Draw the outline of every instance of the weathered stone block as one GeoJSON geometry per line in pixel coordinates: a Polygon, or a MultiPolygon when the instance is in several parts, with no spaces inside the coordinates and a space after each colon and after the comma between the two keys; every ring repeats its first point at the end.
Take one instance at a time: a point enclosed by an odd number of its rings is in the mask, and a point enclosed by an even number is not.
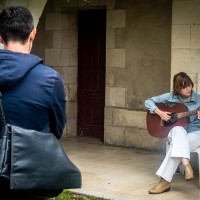
{"type": "Polygon", "coordinates": [[[62,14],[60,13],[48,13],[46,14],[45,25],[45,30],[61,30],[61,18],[62,14]]]}
{"type": "Polygon", "coordinates": [[[107,29],[106,34],[106,47],[109,49],[114,49],[115,47],[115,33],[114,29],[107,29]]]}
{"type": "Polygon", "coordinates": [[[62,69],[63,79],[64,83],[67,84],[71,84],[69,83],[73,84],[76,84],[77,82],[77,67],[65,67],[62,69]]]}
{"type": "Polygon", "coordinates": [[[108,126],[111,125],[112,125],[113,118],[112,115],[114,108],[110,107],[112,108],[106,107],[105,106],[104,113],[104,125],[108,126]]]}
{"type": "Polygon", "coordinates": [[[106,59],[107,61],[106,66],[109,67],[125,68],[125,50],[123,49],[107,49],[106,59]]]}
{"type": "Polygon", "coordinates": [[[61,56],[60,54],[61,58],[60,66],[69,66],[70,56],[70,52],[69,54],[70,50],[68,49],[61,49],[61,56]]]}
{"type": "Polygon", "coordinates": [[[190,48],[190,37],[191,39],[190,31],[191,33],[190,29],[190,25],[173,25],[172,28],[172,33],[173,31],[172,38],[172,48],[190,48]]]}
{"type": "Polygon", "coordinates": [[[174,1],[173,3],[172,24],[200,24],[200,1],[194,0],[187,0],[185,1],[174,1]]]}
{"type": "Polygon", "coordinates": [[[125,107],[125,99],[126,89],[124,88],[107,87],[106,87],[106,106],[114,106],[125,107]]]}
{"type": "Polygon", "coordinates": [[[62,31],[61,36],[62,43],[61,46],[63,48],[72,48],[76,49],[77,47],[78,38],[77,37],[77,31],[62,31]]]}
{"type": "Polygon", "coordinates": [[[67,87],[67,101],[76,101],[77,99],[77,85],[75,84],[68,84],[67,87]]]}
{"type": "Polygon", "coordinates": [[[191,28],[191,48],[194,49],[200,49],[200,25],[192,25],[191,28]]]}
{"type": "Polygon", "coordinates": [[[125,131],[125,146],[129,147],[133,147],[141,149],[152,150],[161,151],[165,151],[165,139],[161,139],[153,137],[146,131],[148,130],[136,128],[126,128],[125,131]]]}
{"type": "Polygon", "coordinates": [[[107,13],[107,28],[124,28],[126,25],[126,10],[108,10],[107,13]]]}
{"type": "Polygon", "coordinates": [[[77,117],[77,103],[75,102],[67,102],[67,118],[68,120],[72,119],[76,119],[77,117]]]}
{"type": "Polygon", "coordinates": [[[66,132],[67,136],[76,136],[77,134],[77,120],[75,119],[69,119],[67,122],[66,132]]]}
{"type": "Polygon", "coordinates": [[[61,50],[59,49],[45,49],[45,64],[51,66],[60,66],[60,56],[61,50]]]}
{"type": "Polygon", "coordinates": [[[124,139],[125,141],[124,134],[124,129],[121,127],[115,127],[109,126],[105,126],[104,129],[104,143],[107,144],[111,145],[124,146],[124,139]]]}
{"type": "Polygon", "coordinates": [[[123,109],[115,109],[113,112],[113,125],[116,126],[136,127],[138,128],[145,129],[146,129],[146,112],[136,111],[129,110],[123,109]]]}

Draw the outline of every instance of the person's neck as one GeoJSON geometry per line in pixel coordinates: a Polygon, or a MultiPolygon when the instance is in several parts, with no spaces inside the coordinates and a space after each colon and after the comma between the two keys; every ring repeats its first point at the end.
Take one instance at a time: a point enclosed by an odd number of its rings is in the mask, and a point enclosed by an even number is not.
{"type": "Polygon", "coordinates": [[[189,96],[182,96],[182,100],[183,102],[187,102],[191,100],[191,95],[189,96]]]}
{"type": "Polygon", "coordinates": [[[22,44],[19,42],[10,42],[6,45],[4,45],[4,49],[7,50],[11,50],[9,51],[24,53],[28,54],[30,53],[29,48],[29,47],[28,43],[22,44]]]}

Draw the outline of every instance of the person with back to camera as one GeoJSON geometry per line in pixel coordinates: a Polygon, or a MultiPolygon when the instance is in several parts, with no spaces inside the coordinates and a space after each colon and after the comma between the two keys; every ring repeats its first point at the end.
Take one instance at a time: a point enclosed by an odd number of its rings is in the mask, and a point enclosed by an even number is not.
{"type": "MultiPolygon", "coordinates": [[[[166,143],[166,155],[161,165],[155,174],[160,177],[160,181],[156,186],[149,190],[149,194],[158,194],[169,191],[171,188],[171,182],[174,175],[181,161],[183,165],[185,173],[185,180],[188,181],[194,178],[193,170],[190,164],[190,152],[194,150],[200,146],[200,111],[197,111],[197,114],[189,116],[189,120],[188,127],[184,128],[181,126],[174,126],[169,132],[166,143]]],[[[193,91],[194,84],[190,77],[184,72],[181,72],[174,75],[173,80],[173,91],[156,96],[145,100],[145,105],[148,109],[150,113],[159,115],[161,119],[165,121],[169,121],[171,117],[169,112],[163,111],[158,108],[156,104],[161,103],[171,105],[178,103],[181,103],[187,107],[189,111],[196,110],[200,110],[200,95],[193,91]]]]}
{"type": "MultiPolygon", "coordinates": [[[[31,12],[26,8],[22,6],[11,6],[2,10],[0,14],[0,42],[4,45],[4,49],[0,49],[0,91],[2,94],[2,101],[7,122],[14,125],[43,132],[51,132],[59,139],[61,138],[66,122],[66,96],[62,79],[59,73],[53,69],[43,64],[43,59],[40,58],[30,53],[36,33],[36,28],[34,28],[34,21],[31,12]]],[[[62,191],[60,190],[44,191],[36,190],[32,191],[10,190],[8,181],[0,180],[0,190],[1,196],[5,195],[6,199],[12,197],[29,200],[30,199],[45,199],[59,195],[62,191]]],[[[49,154],[53,153],[49,148],[49,154]]]]}

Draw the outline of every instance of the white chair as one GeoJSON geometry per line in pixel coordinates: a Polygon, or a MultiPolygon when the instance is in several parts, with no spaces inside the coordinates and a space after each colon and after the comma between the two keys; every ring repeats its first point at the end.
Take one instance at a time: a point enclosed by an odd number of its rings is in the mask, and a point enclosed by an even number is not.
{"type": "MultiPolygon", "coordinates": [[[[198,148],[191,152],[192,153],[197,153],[198,157],[198,161],[199,173],[199,189],[200,187],[200,147],[198,147],[198,148]]],[[[179,166],[180,173],[184,175],[184,169],[181,163],[179,166]]]]}

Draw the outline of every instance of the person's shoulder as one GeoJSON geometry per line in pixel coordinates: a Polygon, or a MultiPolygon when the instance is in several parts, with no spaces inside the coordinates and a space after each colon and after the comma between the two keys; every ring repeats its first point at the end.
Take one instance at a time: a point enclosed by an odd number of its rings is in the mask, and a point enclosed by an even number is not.
{"type": "Polygon", "coordinates": [[[169,91],[169,92],[162,93],[162,94],[158,96],[161,96],[168,97],[169,98],[174,96],[173,93],[174,92],[169,91]]]}
{"type": "Polygon", "coordinates": [[[193,91],[192,94],[192,98],[195,98],[196,101],[200,102],[200,94],[196,92],[193,91]]]}
{"type": "Polygon", "coordinates": [[[196,96],[200,97],[200,94],[194,91],[192,91],[192,96],[195,96],[198,97],[196,96]]]}
{"type": "Polygon", "coordinates": [[[60,76],[60,73],[55,69],[49,66],[42,64],[44,63],[39,63],[35,68],[35,72],[41,73],[39,74],[42,75],[47,75],[56,76],[60,76]]]}

